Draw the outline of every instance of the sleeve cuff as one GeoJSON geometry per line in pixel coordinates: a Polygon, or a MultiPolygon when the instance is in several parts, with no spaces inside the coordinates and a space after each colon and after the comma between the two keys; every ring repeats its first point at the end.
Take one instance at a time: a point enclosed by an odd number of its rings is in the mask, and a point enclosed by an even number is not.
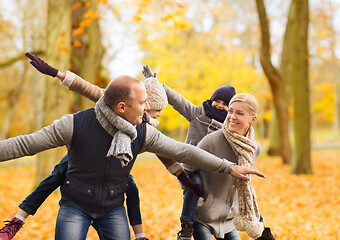
{"type": "Polygon", "coordinates": [[[230,173],[230,169],[237,164],[235,163],[231,163],[233,164],[229,164],[227,167],[227,172],[230,173]]]}
{"type": "Polygon", "coordinates": [[[150,117],[149,124],[150,124],[155,127],[157,127],[159,125],[159,121],[155,119],[151,118],[150,117]]]}
{"type": "Polygon", "coordinates": [[[228,173],[228,174],[230,173],[230,169],[235,165],[237,164],[232,162],[231,162],[223,158],[223,162],[222,164],[217,171],[217,172],[224,173],[228,173]]]}
{"type": "Polygon", "coordinates": [[[64,80],[60,83],[64,86],[68,88],[70,88],[70,87],[72,84],[74,80],[77,75],[69,71],[66,71],[64,80]]]}
{"type": "Polygon", "coordinates": [[[174,175],[177,171],[182,170],[181,164],[177,163],[172,164],[170,167],[167,168],[167,169],[170,173],[174,175]]]}

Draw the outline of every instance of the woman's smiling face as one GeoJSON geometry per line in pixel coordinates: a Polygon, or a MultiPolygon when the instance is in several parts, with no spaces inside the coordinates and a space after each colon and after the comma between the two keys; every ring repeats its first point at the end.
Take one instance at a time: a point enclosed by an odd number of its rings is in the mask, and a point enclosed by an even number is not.
{"type": "Polygon", "coordinates": [[[248,108],[247,103],[236,101],[229,105],[229,107],[226,122],[227,123],[227,127],[229,131],[234,132],[240,135],[245,136],[249,128],[256,120],[256,116],[253,116],[250,112],[248,108]]]}

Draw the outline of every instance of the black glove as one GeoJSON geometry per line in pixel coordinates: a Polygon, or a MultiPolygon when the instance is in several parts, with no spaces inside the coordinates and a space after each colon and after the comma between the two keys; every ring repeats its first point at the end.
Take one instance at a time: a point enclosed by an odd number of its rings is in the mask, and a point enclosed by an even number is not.
{"type": "Polygon", "coordinates": [[[184,172],[181,172],[177,177],[177,178],[182,184],[182,185],[186,187],[196,195],[196,196],[204,198],[206,195],[206,193],[204,189],[198,184],[189,179],[184,172]]]}
{"type": "Polygon", "coordinates": [[[156,73],[153,74],[151,70],[148,65],[144,65],[143,68],[142,72],[145,78],[153,77],[156,78],[156,73]]]}
{"type": "Polygon", "coordinates": [[[54,77],[56,77],[57,73],[58,73],[58,69],[55,68],[51,66],[45,62],[35,55],[29,52],[28,52],[24,55],[27,57],[32,60],[29,62],[39,71],[44,74],[54,77]]]}

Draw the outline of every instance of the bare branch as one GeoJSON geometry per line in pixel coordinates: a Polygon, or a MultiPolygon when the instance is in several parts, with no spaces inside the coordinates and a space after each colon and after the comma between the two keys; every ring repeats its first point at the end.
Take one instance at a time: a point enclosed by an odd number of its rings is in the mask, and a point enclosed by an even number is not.
{"type": "MultiPolygon", "coordinates": [[[[0,68],[4,68],[9,66],[25,58],[25,53],[22,53],[18,54],[18,55],[6,60],[2,62],[0,62],[0,68]]],[[[44,55],[45,53],[45,51],[41,50],[35,50],[37,51],[32,51],[32,53],[37,55],[41,54],[44,55]]]]}

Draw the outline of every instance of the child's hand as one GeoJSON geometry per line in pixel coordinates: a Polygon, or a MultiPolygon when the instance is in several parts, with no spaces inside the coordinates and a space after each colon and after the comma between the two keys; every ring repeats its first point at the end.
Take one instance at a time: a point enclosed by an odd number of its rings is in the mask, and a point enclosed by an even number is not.
{"type": "Polygon", "coordinates": [[[148,65],[144,65],[143,68],[142,72],[145,78],[153,77],[156,78],[156,73],[153,74],[151,70],[148,65]]]}
{"type": "Polygon", "coordinates": [[[35,55],[29,52],[28,52],[24,55],[27,57],[32,60],[29,62],[39,71],[44,74],[54,77],[56,77],[59,70],[51,66],[45,62],[35,55]]]}

